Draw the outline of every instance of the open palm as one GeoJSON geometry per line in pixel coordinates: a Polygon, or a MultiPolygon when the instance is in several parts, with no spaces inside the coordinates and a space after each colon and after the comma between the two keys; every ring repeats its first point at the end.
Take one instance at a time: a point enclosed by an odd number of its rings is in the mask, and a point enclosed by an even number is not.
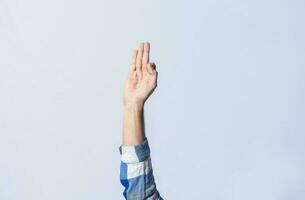
{"type": "Polygon", "coordinates": [[[123,100],[124,104],[125,105],[129,103],[140,103],[144,104],[147,99],[151,94],[157,86],[157,78],[158,72],[156,71],[156,67],[154,63],[149,63],[150,43],[148,42],[141,42],[137,50],[134,51],[132,58],[132,62],[127,80],[125,84],[123,100]]]}

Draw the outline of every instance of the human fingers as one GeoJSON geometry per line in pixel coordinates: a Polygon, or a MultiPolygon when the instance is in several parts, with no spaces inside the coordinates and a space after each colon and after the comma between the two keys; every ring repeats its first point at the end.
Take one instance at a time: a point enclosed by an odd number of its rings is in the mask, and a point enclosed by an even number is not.
{"type": "Polygon", "coordinates": [[[138,77],[140,77],[141,79],[142,75],[142,61],[143,57],[142,59],[143,56],[144,44],[145,43],[141,42],[138,48],[138,50],[136,60],[136,69],[138,77]]]}
{"type": "Polygon", "coordinates": [[[147,71],[148,69],[149,74],[154,74],[156,71],[156,66],[154,62],[150,62],[152,63],[149,63],[145,66],[147,66],[147,71]]]}
{"type": "Polygon", "coordinates": [[[149,57],[150,47],[150,43],[146,41],[144,44],[143,58],[142,63],[143,61],[142,66],[142,70],[143,74],[145,74],[149,73],[148,70],[147,65],[149,62],[149,57]]]}
{"type": "Polygon", "coordinates": [[[130,70],[132,71],[136,70],[136,60],[138,51],[136,50],[134,50],[132,57],[132,61],[130,70]]]}
{"type": "Polygon", "coordinates": [[[145,42],[144,45],[143,60],[143,64],[145,64],[145,65],[149,63],[149,59],[150,47],[150,43],[149,42],[145,42]]]}

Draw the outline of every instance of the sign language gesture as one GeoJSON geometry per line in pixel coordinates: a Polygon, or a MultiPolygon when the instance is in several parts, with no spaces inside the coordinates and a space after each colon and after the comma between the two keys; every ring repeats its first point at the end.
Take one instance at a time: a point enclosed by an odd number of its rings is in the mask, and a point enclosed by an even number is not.
{"type": "Polygon", "coordinates": [[[156,70],[156,65],[149,62],[150,44],[149,42],[141,42],[137,50],[134,51],[132,58],[132,62],[127,80],[125,84],[123,99],[123,102],[125,106],[132,104],[143,106],[145,102],[157,86],[157,77],[158,73],[156,70]]]}
{"type": "Polygon", "coordinates": [[[122,144],[120,147],[121,160],[120,175],[120,181],[124,187],[124,191],[123,194],[126,200],[139,199],[147,199],[163,200],[158,191],[154,179],[150,155],[150,150],[145,132],[144,115],[144,103],[152,93],[157,86],[157,73],[155,64],[149,62],[150,45],[149,42],[141,42],[137,50],[135,50],[133,54],[131,67],[125,85],[123,98],[124,106],[123,125],[122,144]],[[145,169],[144,171],[140,169],[145,169]]]}

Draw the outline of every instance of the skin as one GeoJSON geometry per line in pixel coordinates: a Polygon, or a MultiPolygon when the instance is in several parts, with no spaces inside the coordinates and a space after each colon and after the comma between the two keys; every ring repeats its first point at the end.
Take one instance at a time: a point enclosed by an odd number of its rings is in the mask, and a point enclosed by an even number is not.
{"type": "Polygon", "coordinates": [[[145,137],[144,112],[144,105],[146,101],[153,92],[157,86],[157,79],[158,73],[156,69],[156,65],[149,61],[150,43],[146,41],[147,42],[141,42],[136,50],[135,49],[132,56],[132,60],[129,72],[128,77],[125,83],[123,98],[124,115],[123,124],[123,135],[122,142],[123,146],[127,146],[136,145],[142,143],[145,137]]]}

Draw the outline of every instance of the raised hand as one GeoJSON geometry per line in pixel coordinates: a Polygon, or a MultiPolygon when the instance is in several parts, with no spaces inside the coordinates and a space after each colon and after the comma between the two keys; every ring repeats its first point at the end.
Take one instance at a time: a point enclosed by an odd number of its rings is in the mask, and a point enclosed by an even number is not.
{"type": "Polygon", "coordinates": [[[157,86],[157,77],[158,73],[156,70],[156,65],[149,62],[150,44],[149,42],[141,42],[137,50],[134,51],[132,58],[132,62],[129,73],[128,77],[125,84],[123,99],[123,103],[126,107],[126,105],[133,104],[144,105],[145,102],[152,93],[157,86]]]}
{"type": "Polygon", "coordinates": [[[121,158],[120,177],[120,181],[124,187],[124,191],[123,193],[126,200],[137,199],[150,199],[163,200],[158,191],[154,179],[148,142],[145,132],[144,113],[144,103],[157,86],[157,72],[154,63],[149,63],[149,58],[150,44],[147,42],[141,42],[137,50],[135,50],[132,59],[132,63],[124,90],[124,110],[122,144],[120,148],[121,158]],[[143,174],[140,169],[145,169],[145,173],[143,174]]]}

